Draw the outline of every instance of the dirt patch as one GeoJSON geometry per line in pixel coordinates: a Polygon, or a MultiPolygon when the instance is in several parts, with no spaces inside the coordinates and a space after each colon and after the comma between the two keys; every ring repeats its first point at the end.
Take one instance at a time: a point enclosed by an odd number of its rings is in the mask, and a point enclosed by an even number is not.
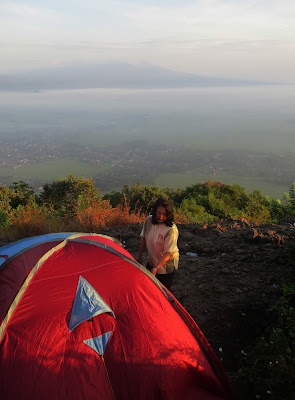
{"type": "MultiPolygon", "coordinates": [[[[291,224],[254,226],[245,222],[230,220],[226,220],[215,224],[206,225],[196,224],[183,224],[178,226],[180,235],[179,240],[180,262],[172,292],[193,318],[200,328],[221,361],[225,369],[230,377],[234,376],[242,358],[246,357],[244,349],[258,336],[269,323],[268,307],[274,304],[281,294],[282,285],[294,279],[294,270],[285,257],[285,245],[290,240],[295,240],[295,227],[291,224]]],[[[137,224],[132,226],[110,229],[106,229],[101,233],[117,238],[136,259],[139,247],[141,225],[137,224]]]]}

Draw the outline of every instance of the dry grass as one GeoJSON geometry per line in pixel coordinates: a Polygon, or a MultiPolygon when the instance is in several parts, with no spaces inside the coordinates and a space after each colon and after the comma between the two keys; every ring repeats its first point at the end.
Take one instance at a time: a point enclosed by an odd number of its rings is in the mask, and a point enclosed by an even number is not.
{"type": "Polygon", "coordinates": [[[57,232],[99,232],[105,227],[126,226],[137,223],[142,223],[146,216],[141,210],[131,211],[127,203],[124,206],[122,205],[112,208],[108,201],[98,201],[87,207],[77,210],[75,214],[71,216],[60,216],[52,209],[42,206],[36,206],[38,205],[20,207],[10,214],[11,225],[0,231],[0,239],[4,241],[12,241],[27,237],[57,232]]]}
{"type": "Polygon", "coordinates": [[[131,211],[129,206],[127,204],[123,205],[119,205],[114,208],[111,207],[108,201],[101,201],[97,203],[92,205],[84,210],[79,210],[76,214],[74,220],[75,221],[71,221],[76,224],[76,229],[87,232],[96,232],[107,226],[109,227],[122,226],[143,222],[145,218],[145,214],[142,213],[141,210],[131,211]]]}
{"type": "Polygon", "coordinates": [[[16,240],[25,237],[39,235],[47,233],[58,232],[63,230],[63,220],[57,216],[54,211],[46,207],[34,205],[28,205],[26,206],[18,207],[18,209],[10,213],[10,218],[11,224],[6,229],[1,232],[2,234],[1,236],[5,235],[5,239],[16,240]]]}

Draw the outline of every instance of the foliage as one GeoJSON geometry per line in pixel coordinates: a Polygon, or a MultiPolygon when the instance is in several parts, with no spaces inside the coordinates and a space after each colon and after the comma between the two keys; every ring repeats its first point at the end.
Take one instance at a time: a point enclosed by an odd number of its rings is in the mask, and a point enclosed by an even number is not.
{"type": "Polygon", "coordinates": [[[5,228],[10,225],[11,221],[10,222],[10,218],[7,212],[6,212],[1,209],[0,210],[0,228],[5,228]]]}
{"type": "Polygon", "coordinates": [[[277,223],[279,222],[285,217],[286,213],[286,207],[282,204],[281,200],[277,199],[273,199],[271,200],[270,201],[270,210],[271,218],[272,222],[277,223]]]}
{"type": "Polygon", "coordinates": [[[144,221],[145,217],[140,208],[139,209],[133,208],[132,210],[126,199],[124,204],[120,204],[120,203],[113,207],[110,203],[110,201],[103,198],[98,198],[91,203],[85,202],[85,198],[81,197],[78,202],[78,206],[75,215],[75,219],[78,226],[84,229],[84,232],[88,227],[88,231],[97,231],[106,226],[110,227],[117,226],[123,226],[144,221]]]}
{"type": "Polygon", "coordinates": [[[293,209],[295,209],[295,182],[294,182],[291,187],[289,191],[289,194],[290,204],[293,209]]]}
{"type": "Polygon", "coordinates": [[[185,217],[183,222],[190,223],[211,223],[217,220],[217,218],[210,214],[206,212],[205,208],[202,206],[197,204],[195,199],[191,198],[187,199],[184,199],[181,204],[180,207],[183,213],[184,217],[185,217]]]}
{"type": "Polygon", "coordinates": [[[74,216],[66,220],[67,230],[90,232],[99,232],[103,227],[124,226],[136,223],[143,222],[146,216],[139,211],[134,211],[131,210],[127,203],[123,206],[120,204],[113,208],[107,200],[99,200],[86,207],[80,207],[74,216]]]}
{"type": "Polygon", "coordinates": [[[217,181],[216,182],[208,181],[208,182],[196,184],[188,187],[177,195],[183,210],[187,216],[191,216],[192,220],[197,220],[202,209],[203,210],[202,221],[204,216],[208,217],[207,223],[217,219],[228,218],[239,219],[243,218],[255,223],[263,223],[270,222],[271,218],[270,209],[270,202],[262,195],[260,191],[256,190],[249,194],[239,185],[227,185],[217,181]],[[192,204],[201,206],[203,209],[199,208],[192,212],[192,204]],[[184,207],[188,204],[189,208],[186,213],[184,207]],[[182,203],[185,200],[190,201],[182,203]]]}
{"type": "MultiPolygon", "coordinates": [[[[237,375],[234,379],[236,384],[244,386],[246,399],[250,398],[264,400],[288,400],[294,397],[295,389],[295,285],[295,281],[282,286],[282,295],[280,299],[269,311],[271,315],[271,322],[268,326],[263,335],[259,337],[255,343],[244,350],[247,356],[244,360],[239,370],[237,375]]],[[[289,243],[286,249],[286,256],[289,262],[295,267],[295,242],[289,243]]]]}
{"type": "Polygon", "coordinates": [[[143,222],[146,216],[139,211],[132,211],[128,205],[119,205],[113,209],[107,200],[97,200],[89,205],[80,200],[80,203],[74,215],[61,214],[61,209],[55,211],[53,207],[35,204],[28,206],[20,206],[15,210],[10,213],[9,223],[4,231],[4,225],[1,225],[1,209],[0,212],[0,220],[1,236],[7,240],[17,240],[21,238],[55,232],[71,231],[80,232],[98,232],[105,227],[122,226],[143,222]]]}
{"type": "Polygon", "coordinates": [[[123,204],[127,201],[133,211],[139,207],[146,213],[157,198],[162,197],[170,198],[178,209],[183,213],[185,221],[190,222],[211,222],[217,219],[226,218],[246,218],[254,222],[268,222],[270,218],[269,204],[259,191],[255,191],[250,195],[239,185],[226,185],[220,182],[209,182],[192,185],[184,189],[179,189],[173,192],[170,188],[162,189],[158,187],[144,186],[140,184],[129,186],[125,185],[121,192],[113,192],[109,195],[105,195],[103,199],[108,199],[113,207],[119,204],[123,204]]]}
{"type": "Polygon", "coordinates": [[[22,181],[18,181],[20,182],[13,182],[13,184],[9,186],[9,188],[13,194],[11,196],[10,204],[13,209],[15,209],[20,205],[24,206],[29,204],[31,205],[35,202],[36,198],[34,193],[34,189],[26,183],[22,181]]]}
{"type": "Polygon", "coordinates": [[[70,215],[74,214],[82,198],[85,204],[91,204],[94,200],[98,198],[98,192],[94,185],[93,179],[87,179],[83,177],[76,177],[70,174],[67,178],[45,184],[43,187],[43,192],[40,194],[39,199],[42,204],[53,207],[56,210],[63,208],[65,214],[70,215]]]}
{"type": "Polygon", "coordinates": [[[248,220],[257,224],[267,223],[271,222],[271,218],[270,203],[268,199],[262,195],[259,190],[254,190],[249,196],[249,200],[245,208],[245,215],[248,220]]]}
{"type": "Polygon", "coordinates": [[[286,249],[286,256],[288,260],[289,263],[295,267],[295,242],[290,242],[292,243],[289,243],[286,249]]]}
{"type": "Polygon", "coordinates": [[[110,201],[110,204],[114,207],[118,206],[119,204],[124,205],[125,203],[129,204],[130,208],[133,210],[140,209],[147,213],[153,204],[159,197],[168,198],[173,194],[172,190],[168,188],[164,189],[157,187],[147,185],[142,185],[138,183],[130,186],[128,185],[124,185],[121,192],[113,192],[109,195],[105,195],[103,198],[110,201]]]}
{"type": "Polygon", "coordinates": [[[248,393],[248,398],[279,400],[288,399],[291,393],[295,393],[295,307],[295,286],[294,283],[289,286],[285,286],[283,290],[283,297],[269,310],[272,314],[272,322],[255,344],[246,350],[247,356],[238,372],[237,381],[245,385],[245,389],[248,393]]]}
{"type": "Polygon", "coordinates": [[[31,205],[23,206],[21,204],[18,208],[10,213],[10,221],[11,223],[7,232],[6,231],[6,236],[11,238],[15,240],[25,237],[39,235],[47,233],[56,232],[62,231],[63,221],[60,217],[59,218],[54,209],[43,206],[40,206],[36,204],[31,205]]]}
{"type": "Polygon", "coordinates": [[[295,182],[294,182],[291,187],[289,191],[289,192],[284,194],[284,198],[286,205],[288,214],[290,215],[294,215],[295,213],[295,182]]]}
{"type": "Polygon", "coordinates": [[[272,200],[263,196],[258,189],[249,194],[239,185],[227,185],[217,181],[210,181],[189,186],[185,189],[178,189],[174,191],[170,188],[164,188],[142,185],[138,183],[130,186],[124,185],[121,192],[113,192],[100,198],[92,180],[81,177],[70,176],[44,185],[43,190],[39,195],[35,195],[32,188],[22,181],[16,182],[8,189],[0,186],[0,204],[1,208],[0,225],[1,229],[9,228],[9,233],[15,231],[16,236],[22,235],[27,236],[60,229],[74,231],[83,230],[93,231],[98,230],[105,226],[125,225],[142,221],[156,199],[163,197],[171,199],[175,206],[175,220],[179,223],[210,223],[223,218],[244,219],[257,224],[277,222],[283,219],[291,209],[295,213],[293,205],[295,182],[286,197],[286,204],[282,204],[277,198],[272,200]]]}
{"type": "Polygon", "coordinates": [[[4,212],[9,212],[9,211],[11,208],[10,202],[13,195],[13,192],[10,190],[4,187],[0,186],[0,209],[4,212]]]}
{"type": "Polygon", "coordinates": [[[283,285],[283,287],[282,289],[284,297],[289,301],[292,301],[293,297],[295,301],[295,280],[294,282],[288,285],[283,285]]]}

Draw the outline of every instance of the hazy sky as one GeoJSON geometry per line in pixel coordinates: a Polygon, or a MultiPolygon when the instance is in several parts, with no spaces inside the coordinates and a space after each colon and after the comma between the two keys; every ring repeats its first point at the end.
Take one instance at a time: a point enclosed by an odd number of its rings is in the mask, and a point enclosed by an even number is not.
{"type": "Polygon", "coordinates": [[[15,69],[78,63],[100,63],[108,61],[122,61],[134,64],[147,63],[175,70],[213,76],[272,80],[284,82],[295,82],[295,0],[289,0],[117,0],[0,0],[0,36],[1,54],[0,73],[15,69]]]}

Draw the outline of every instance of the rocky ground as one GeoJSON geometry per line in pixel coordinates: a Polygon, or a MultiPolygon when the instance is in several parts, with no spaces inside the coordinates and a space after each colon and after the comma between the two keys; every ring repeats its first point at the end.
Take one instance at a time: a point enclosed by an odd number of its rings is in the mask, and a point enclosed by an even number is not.
{"type": "MultiPolygon", "coordinates": [[[[241,359],[247,356],[244,349],[260,334],[269,321],[268,308],[279,298],[282,284],[290,282],[294,277],[294,270],[285,257],[285,247],[289,240],[295,240],[295,229],[293,222],[280,225],[273,224],[256,226],[244,222],[232,220],[228,220],[208,225],[194,224],[183,224],[178,226],[179,234],[180,265],[171,291],[190,314],[203,332],[222,363],[229,376],[233,377],[238,369],[241,359]]],[[[125,227],[105,229],[102,233],[116,238],[121,241],[129,252],[136,258],[139,248],[141,224],[125,227]]]]}
{"type": "MultiPolygon", "coordinates": [[[[269,307],[274,304],[281,294],[281,288],[284,283],[288,284],[295,279],[295,270],[288,262],[285,251],[289,241],[295,241],[295,231],[294,220],[278,225],[273,224],[257,226],[245,222],[232,220],[226,220],[213,224],[178,224],[179,234],[180,265],[171,291],[193,318],[200,328],[223,365],[232,382],[243,358],[247,356],[245,350],[264,329],[270,322],[269,307]]],[[[105,228],[101,233],[118,239],[136,259],[138,253],[140,238],[141,224],[136,224],[123,227],[105,228]]],[[[241,388],[235,387],[240,400],[249,400],[241,388]]]]}

